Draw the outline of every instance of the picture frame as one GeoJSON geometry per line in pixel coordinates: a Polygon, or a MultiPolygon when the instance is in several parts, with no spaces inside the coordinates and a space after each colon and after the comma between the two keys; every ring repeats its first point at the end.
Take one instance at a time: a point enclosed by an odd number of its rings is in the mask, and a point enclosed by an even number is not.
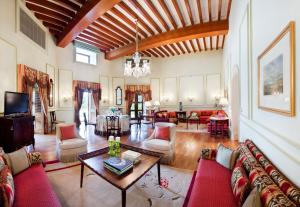
{"type": "Polygon", "coordinates": [[[295,45],[295,22],[291,21],[276,38],[262,53],[258,58],[258,107],[259,109],[287,116],[295,116],[295,45]]]}

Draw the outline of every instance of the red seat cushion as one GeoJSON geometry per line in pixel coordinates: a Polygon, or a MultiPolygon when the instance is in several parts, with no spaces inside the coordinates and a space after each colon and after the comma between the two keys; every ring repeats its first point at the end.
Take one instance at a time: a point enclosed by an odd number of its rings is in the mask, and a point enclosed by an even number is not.
{"type": "Polygon", "coordinates": [[[238,206],[233,195],[231,187],[231,171],[228,169],[222,166],[215,161],[201,159],[199,163],[195,180],[189,202],[187,207],[234,207],[238,206]]]}
{"type": "Polygon", "coordinates": [[[60,128],[61,136],[61,140],[73,139],[73,138],[77,137],[76,133],[75,132],[75,125],[71,125],[69,126],[61,126],[60,128]]]}
{"type": "Polygon", "coordinates": [[[170,127],[156,126],[155,127],[155,137],[156,139],[160,139],[169,141],[170,139],[170,127]]]}
{"type": "Polygon", "coordinates": [[[13,207],[61,207],[60,203],[49,182],[48,178],[41,165],[34,165],[14,177],[15,193],[15,199],[13,207]]]}

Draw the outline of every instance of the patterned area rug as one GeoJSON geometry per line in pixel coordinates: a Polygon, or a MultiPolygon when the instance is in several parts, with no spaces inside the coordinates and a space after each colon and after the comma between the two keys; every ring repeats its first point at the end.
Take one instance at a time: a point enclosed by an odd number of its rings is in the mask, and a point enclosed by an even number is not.
{"type": "MultiPolygon", "coordinates": [[[[50,181],[61,202],[63,207],[89,207],[93,206],[114,207],[121,207],[121,191],[104,180],[86,168],[85,169],[83,188],[80,188],[79,184],[80,180],[80,166],[73,166],[69,165],[62,168],[63,164],[59,163],[47,164],[46,170],[52,170],[47,172],[50,181]]],[[[157,168],[155,166],[130,188],[127,191],[127,207],[182,207],[189,186],[192,178],[192,172],[161,165],[161,176],[162,186],[159,186],[157,182],[157,168]]]]}

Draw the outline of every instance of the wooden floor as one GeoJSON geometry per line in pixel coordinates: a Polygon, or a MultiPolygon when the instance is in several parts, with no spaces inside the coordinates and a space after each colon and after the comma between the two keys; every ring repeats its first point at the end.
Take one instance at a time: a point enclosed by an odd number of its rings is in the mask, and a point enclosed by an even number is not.
{"type": "MultiPolygon", "coordinates": [[[[175,160],[172,166],[185,169],[194,170],[197,165],[197,161],[199,157],[200,151],[203,148],[215,148],[218,143],[222,143],[226,146],[234,148],[238,145],[238,141],[232,141],[228,138],[216,137],[212,137],[207,133],[178,132],[176,133],[175,152],[175,160]]],[[[35,150],[41,152],[44,160],[48,161],[57,159],[56,154],[56,141],[54,135],[47,136],[41,135],[35,135],[36,143],[35,150]]],[[[79,131],[81,136],[88,140],[88,151],[92,151],[101,148],[106,147],[107,145],[106,137],[102,137],[94,134],[94,127],[92,126],[85,127],[81,126],[79,131]]],[[[148,137],[151,133],[153,129],[143,126],[141,131],[136,130],[135,126],[133,126],[131,135],[121,137],[121,142],[124,143],[136,146],[140,146],[141,142],[148,137]]]]}

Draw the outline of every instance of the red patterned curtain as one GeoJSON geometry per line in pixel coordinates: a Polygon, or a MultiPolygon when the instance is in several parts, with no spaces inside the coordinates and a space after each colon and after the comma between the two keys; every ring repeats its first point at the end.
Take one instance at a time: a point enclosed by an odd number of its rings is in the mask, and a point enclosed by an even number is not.
{"type": "Polygon", "coordinates": [[[133,101],[135,101],[136,95],[137,94],[141,94],[143,97],[144,101],[151,101],[152,99],[152,94],[151,90],[150,85],[126,85],[125,88],[125,101],[126,101],[125,105],[127,113],[129,113],[129,109],[133,101]]]}
{"type": "Polygon", "coordinates": [[[74,79],[73,84],[74,101],[75,111],[75,116],[74,116],[77,127],[79,127],[80,123],[79,112],[80,109],[82,104],[83,92],[86,91],[90,91],[92,94],[94,101],[96,109],[96,113],[98,116],[99,112],[99,102],[101,99],[101,87],[100,83],[91,82],[75,80],[74,79]]]}
{"type": "Polygon", "coordinates": [[[32,98],[34,85],[37,83],[39,87],[39,94],[41,101],[42,106],[44,115],[44,133],[47,134],[49,129],[48,128],[48,105],[49,101],[50,89],[49,75],[40,71],[30,68],[26,65],[18,64],[17,81],[17,91],[19,92],[28,93],[29,99],[29,110],[28,108],[30,115],[32,112],[32,98]]]}

